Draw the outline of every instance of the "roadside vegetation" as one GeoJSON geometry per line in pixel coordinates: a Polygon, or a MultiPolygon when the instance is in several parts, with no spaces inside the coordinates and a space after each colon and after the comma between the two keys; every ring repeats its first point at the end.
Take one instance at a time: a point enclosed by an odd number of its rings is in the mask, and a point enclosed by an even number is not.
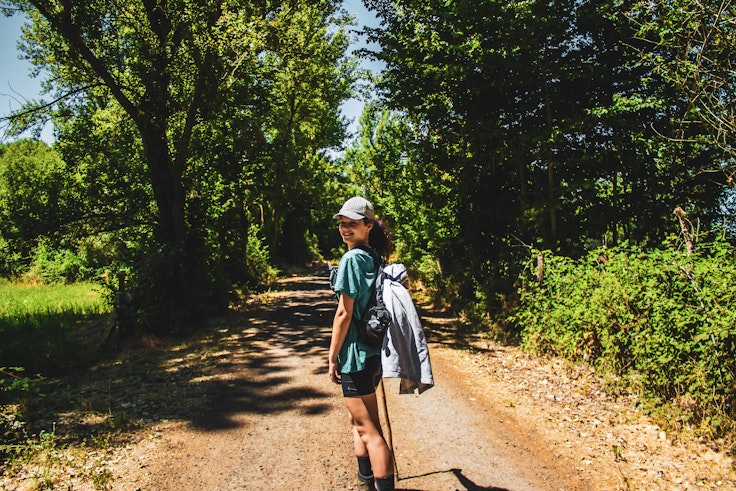
{"type": "Polygon", "coordinates": [[[723,449],[730,450],[734,444],[736,396],[734,374],[736,355],[736,294],[732,285],[736,284],[736,249],[720,236],[699,243],[694,252],[689,253],[681,240],[674,239],[659,249],[645,250],[630,246],[597,249],[578,259],[559,256],[547,251],[535,251],[520,281],[518,307],[511,318],[523,348],[535,353],[558,356],[576,363],[591,363],[608,383],[610,390],[635,392],[663,427],[676,432],[693,432],[697,437],[719,442],[723,449]]]}
{"type": "Polygon", "coordinates": [[[44,396],[41,386],[46,375],[58,376],[73,370],[78,370],[98,360],[100,345],[106,334],[104,327],[110,325],[103,320],[110,318],[111,306],[100,291],[100,286],[91,283],[59,284],[46,285],[35,283],[0,280],[0,338],[3,342],[0,346],[0,433],[3,443],[0,447],[0,455],[22,451],[27,444],[32,448],[49,443],[54,436],[47,430],[32,437],[26,431],[24,411],[33,400],[44,396]]]}

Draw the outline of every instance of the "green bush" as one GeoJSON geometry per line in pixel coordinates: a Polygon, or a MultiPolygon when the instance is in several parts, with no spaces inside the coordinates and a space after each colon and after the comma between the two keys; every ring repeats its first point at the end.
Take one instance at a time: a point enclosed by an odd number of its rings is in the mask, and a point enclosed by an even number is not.
{"type": "Polygon", "coordinates": [[[9,242],[0,235],[0,277],[8,277],[23,271],[23,266],[22,255],[18,252],[11,249],[9,242]]]}
{"type": "Polygon", "coordinates": [[[260,228],[255,225],[251,225],[249,229],[246,254],[247,267],[249,276],[259,283],[268,283],[274,281],[278,275],[278,271],[271,265],[270,253],[268,248],[260,237],[260,228]]]}
{"type": "Polygon", "coordinates": [[[60,283],[70,283],[81,280],[85,278],[85,267],[82,260],[75,252],[65,249],[56,249],[52,247],[45,241],[41,241],[36,249],[35,249],[28,274],[31,279],[47,284],[60,283]]]}
{"type": "Polygon", "coordinates": [[[676,410],[681,420],[694,422],[716,433],[724,428],[724,419],[733,415],[736,407],[736,294],[732,286],[736,283],[736,268],[733,245],[718,241],[703,246],[692,256],[674,248],[647,252],[628,247],[597,249],[578,261],[544,252],[544,280],[540,283],[530,267],[520,276],[520,305],[512,319],[521,327],[522,346],[531,351],[558,355],[574,361],[587,361],[603,372],[616,375],[630,388],[640,391],[655,406],[667,406],[676,410]]]}

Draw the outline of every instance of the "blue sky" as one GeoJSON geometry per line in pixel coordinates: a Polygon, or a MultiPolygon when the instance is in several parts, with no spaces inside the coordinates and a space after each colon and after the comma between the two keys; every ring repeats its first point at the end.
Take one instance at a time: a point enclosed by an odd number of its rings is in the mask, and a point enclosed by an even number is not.
{"type": "MultiPolygon", "coordinates": [[[[24,20],[24,16],[18,15],[7,17],[0,14],[0,116],[6,116],[11,112],[20,108],[24,101],[41,97],[41,78],[31,78],[31,66],[27,61],[18,59],[20,53],[17,48],[17,44],[20,34],[20,28],[24,20]]],[[[343,4],[348,13],[356,15],[360,27],[365,24],[376,26],[375,17],[363,7],[362,0],[344,0],[343,4]]],[[[350,99],[343,106],[343,113],[354,121],[350,128],[354,132],[363,106],[362,101],[350,99]]],[[[42,139],[48,143],[53,142],[52,129],[48,124],[42,134],[42,139]]],[[[6,141],[4,133],[0,124],[0,142],[6,141]]]]}
{"type": "MultiPolygon", "coordinates": [[[[19,52],[17,48],[17,44],[20,34],[20,28],[26,17],[19,15],[8,17],[0,14],[0,116],[6,116],[11,112],[20,108],[23,103],[27,100],[39,98],[41,89],[41,78],[31,78],[31,72],[32,65],[26,61],[19,59],[19,52]]],[[[42,134],[42,139],[48,143],[53,140],[51,126],[47,125],[42,134]]],[[[0,125],[0,142],[5,141],[4,132],[0,125]]]]}

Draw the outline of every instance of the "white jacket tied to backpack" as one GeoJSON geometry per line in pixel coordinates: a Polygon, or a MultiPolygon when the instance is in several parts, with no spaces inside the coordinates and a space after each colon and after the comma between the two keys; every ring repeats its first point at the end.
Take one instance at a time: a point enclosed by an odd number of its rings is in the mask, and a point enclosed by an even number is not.
{"type": "Polygon", "coordinates": [[[420,394],[434,385],[428,347],[419,316],[409,292],[405,286],[407,279],[407,272],[403,264],[388,264],[384,270],[383,298],[386,308],[391,314],[392,320],[382,350],[382,366],[384,378],[400,378],[400,394],[414,393],[416,389],[420,394]]]}

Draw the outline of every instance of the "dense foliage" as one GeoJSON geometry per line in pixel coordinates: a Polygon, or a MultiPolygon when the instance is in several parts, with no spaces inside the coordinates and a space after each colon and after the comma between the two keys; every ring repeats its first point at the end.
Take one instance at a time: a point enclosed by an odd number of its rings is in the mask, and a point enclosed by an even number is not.
{"type": "MultiPolygon", "coordinates": [[[[654,248],[671,230],[670,211],[680,204],[707,224],[717,223],[727,211],[721,205],[728,161],[720,148],[708,144],[709,127],[694,124],[682,129],[681,122],[692,110],[688,97],[644,55],[651,47],[640,25],[631,21],[636,5],[617,2],[499,2],[491,1],[394,2],[370,1],[384,25],[367,31],[379,47],[368,54],[386,65],[378,85],[382,104],[403,127],[399,132],[390,125],[372,125],[370,145],[362,145],[363,160],[373,158],[373,169],[401,169],[401,173],[388,174],[391,185],[377,172],[375,180],[406,197],[407,204],[386,203],[400,224],[399,237],[408,252],[454,305],[476,304],[483,310],[497,311],[509,296],[525,244],[576,257],[601,244],[631,243],[654,248]],[[376,141],[384,153],[375,153],[376,141]]],[[[647,24],[650,36],[656,19],[647,24]]]]}
{"type": "MultiPolygon", "coordinates": [[[[14,130],[20,132],[47,116],[55,122],[56,150],[64,163],[46,183],[69,192],[76,200],[58,208],[42,201],[36,205],[63,213],[63,220],[46,219],[55,230],[31,229],[26,236],[15,237],[44,219],[39,216],[11,236],[2,235],[12,257],[27,263],[36,238],[54,233],[78,240],[104,234],[113,268],[129,271],[129,283],[147,328],[166,333],[179,333],[209,308],[222,306],[234,284],[252,284],[264,279],[245,258],[254,232],[277,260],[308,261],[314,254],[312,211],[333,202],[322,193],[334,174],[325,150],[341,145],[345,129],[338,106],[351,92],[353,65],[345,56],[348,43],[347,20],[334,1],[308,2],[153,2],[132,0],[121,3],[32,0],[2,3],[5,11],[21,10],[31,18],[23,33],[23,51],[30,61],[51,75],[44,85],[56,102],[32,101],[10,119],[14,130]]],[[[8,204],[7,213],[25,212],[8,204]]]]}
{"type": "Polygon", "coordinates": [[[536,352],[554,354],[574,361],[591,363],[605,373],[620,377],[622,385],[639,391],[655,404],[665,404],[675,412],[672,421],[702,424],[705,430],[720,432],[736,409],[736,308],[736,297],[732,286],[736,280],[735,248],[721,239],[702,245],[691,255],[676,242],[649,252],[630,246],[596,249],[578,260],[553,255],[548,251],[539,253],[543,258],[543,279],[539,282],[536,252],[530,265],[520,277],[520,305],[515,318],[523,345],[536,352]]]}
{"type": "Polygon", "coordinates": [[[42,142],[30,141],[21,141],[16,144],[0,147],[0,275],[7,276],[23,268],[36,246],[39,237],[53,236],[71,211],[77,207],[74,198],[67,191],[67,167],[58,155],[42,142]]]}
{"type": "MultiPolygon", "coordinates": [[[[687,107],[679,122],[679,137],[686,138],[694,125],[706,129],[699,137],[704,143],[720,148],[728,160],[736,156],[736,101],[734,97],[733,57],[736,52],[736,24],[734,20],[736,5],[729,1],[707,1],[677,0],[675,1],[635,2],[627,14],[637,28],[641,60],[656,74],[671,83],[687,101],[687,107]]],[[[726,166],[725,170],[732,180],[734,172],[733,166],[726,166]]],[[[718,165],[712,165],[711,169],[719,169],[718,165]]]]}

